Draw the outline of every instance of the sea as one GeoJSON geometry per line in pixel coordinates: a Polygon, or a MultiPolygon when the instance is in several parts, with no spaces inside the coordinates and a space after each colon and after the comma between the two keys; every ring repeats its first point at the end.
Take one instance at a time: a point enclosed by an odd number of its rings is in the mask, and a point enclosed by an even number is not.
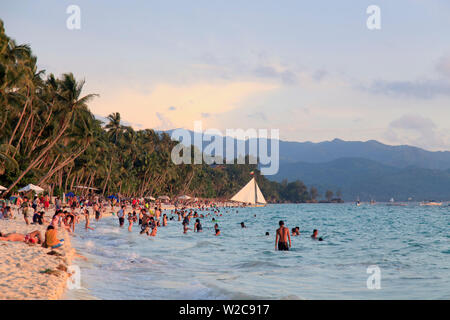
{"type": "MultiPolygon", "coordinates": [[[[214,215],[201,219],[204,232],[183,234],[181,222],[169,211],[164,212],[175,220],[169,220],[168,226],[159,228],[156,238],[138,234],[141,228],[136,224],[129,233],[127,221],[121,229],[116,216],[103,218],[98,222],[91,220],[91,225],[95,230],[85,231],[81,222],[72,239],[72,246],[88,260],[76,259],[72,262],[76,270],[77,283],[66,290],[64,299],[357,299],[450,299],[450,207],[447,203],[439,207],[412,205],[399,206],[380,203],[356,205],[346,204],[272,204],[262,208],[220,208],[219,216],[214,215]],[[292,238],[291,251],[275,251],[275,233],[281,219],[289,229],[299,226],[301,234],[292,238]],[[312,229],[317,229],[323,241],[311,240],[312,229]],[[221,232],[220,236],[214,236],[214,225],[217,221],[221,232]],[[240,222],[245,222],[246,228],[241,228],[240,222]]],[[[195,218],[190,224],[192,230],[195,218]]]]}

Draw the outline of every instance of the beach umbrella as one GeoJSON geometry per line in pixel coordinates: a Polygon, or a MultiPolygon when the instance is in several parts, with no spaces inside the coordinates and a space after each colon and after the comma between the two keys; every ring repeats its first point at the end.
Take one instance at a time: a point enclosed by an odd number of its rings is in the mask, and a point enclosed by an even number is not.
{"type": "Polygon", "coordinates": [[[44,192],[44,188],[43,190],[41,187],[31,184],[28,185],[19,190],[19,192],[26,192],[33,191],[37,193],[41,193],[44,192]]]}
{"type": "Polygon", "coordinates": [[[155,201],[156,199],[154,197],[150,196],[148,197],[144,198],[150,200],[152,201],[155,201]]]}
{"type": "Polygon", "coordinates": [[[64,195],[67,197],[73,197],[76,195],[72,192],[70,192],[64,195]]]}
{"type": "Polygon", "coordinates": [[[107,199],[114,199],[118,200],[118,199],[115,195],[111,195],[107,197],[109,198],[107,199]]]}
{"type": "Polygon", "coordinates": [[[170,200],[170,197],[166,196],[159,196],[158,199],[165,200],[170,200]]]}
{"type": "Polygon", "coordinates": [[[178,199],[184,200],[188,200],[192,198],[191,197],[187,195],[181,195],[183,196],[179,196],[178,199]]]}

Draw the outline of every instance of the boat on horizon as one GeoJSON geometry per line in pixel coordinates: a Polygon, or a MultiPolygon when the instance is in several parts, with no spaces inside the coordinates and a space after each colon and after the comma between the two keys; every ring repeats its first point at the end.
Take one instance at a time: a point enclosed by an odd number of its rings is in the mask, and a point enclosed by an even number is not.
{"type": "Polygon", "coordinates": [[[262,207],[266,206],[266,201],[257,183],[255,178],[253,177],[245,186],[230,199],[232,201],[239,202],[245,204],[249,207],[262,207]]]}
{"type": "Polygon", "coordinates": [[[432,200],[428,201],[424,201],[419,204],[421,206],[442,206],[442,202],[439,202],[432,200]]]}

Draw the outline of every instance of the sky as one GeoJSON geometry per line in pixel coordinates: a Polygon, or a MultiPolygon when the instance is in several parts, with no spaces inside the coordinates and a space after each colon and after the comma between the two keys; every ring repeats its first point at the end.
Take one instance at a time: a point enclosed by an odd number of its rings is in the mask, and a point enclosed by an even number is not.
{"type": "Polygon", "coordinates": [[[336,138],[355,141],[377,140],[390,145],[408,144],[431,150],[450,150],[450,2],[446,0],[366,0],[269,1],[265,0],[227,1],[202,0],[182,1],[111,1],[15,0],[0,2],[0,18],[4,21],[7,34],[18,42],[30,44],[38,59],[38,67],[56,75],[71,71],[79,79],[85,79],[85,94],[96,93],[101,96],[90,104],[90,110],[101,118],[118,111],[126,123],[137,129],[151,128],[161,130],[177,128],[193,129],[194,121],[201,120],[204,128],[216,128],[225,133],[225,129],[254,128],[278,129],[282,140],[317,142],[336,138]],[[368,30],[366,23],[370,15],[365,12],[370,4],[380,7],[381,30],[368,30]],[[65,23],[70,15],[66,11],[69,5],[79,5],[81,29],[69,30],[65,23]]]}

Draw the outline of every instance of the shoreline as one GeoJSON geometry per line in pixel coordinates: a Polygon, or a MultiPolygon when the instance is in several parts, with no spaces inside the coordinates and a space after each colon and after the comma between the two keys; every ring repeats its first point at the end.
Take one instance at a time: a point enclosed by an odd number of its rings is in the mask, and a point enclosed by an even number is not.
{"type": "MultiPolygon", "coordinates": [[[[65,291],[69,275],[66,270],[71,264],[75,251],[72,246],[70,236],[66,230],[58,228],[58,237],[64,240],[64,244],[61,248],[55,249],[43,248],[40,244],[32,245],[21,242],[0,241],[0,255],[2,258],[0,261],[0,300],[57,300],[61,298],[65,291]],[[49,255],[48,253],[53,251],[61,255],[49,255]]],[[[15,219],[9,220],[0,219],[0,231],[3,233],[21,233],[25,234],[38,229],[43,236],[48,225],[36,225],[34,224],[26,225],[21,215],[17,214],[15,219]]]]}

